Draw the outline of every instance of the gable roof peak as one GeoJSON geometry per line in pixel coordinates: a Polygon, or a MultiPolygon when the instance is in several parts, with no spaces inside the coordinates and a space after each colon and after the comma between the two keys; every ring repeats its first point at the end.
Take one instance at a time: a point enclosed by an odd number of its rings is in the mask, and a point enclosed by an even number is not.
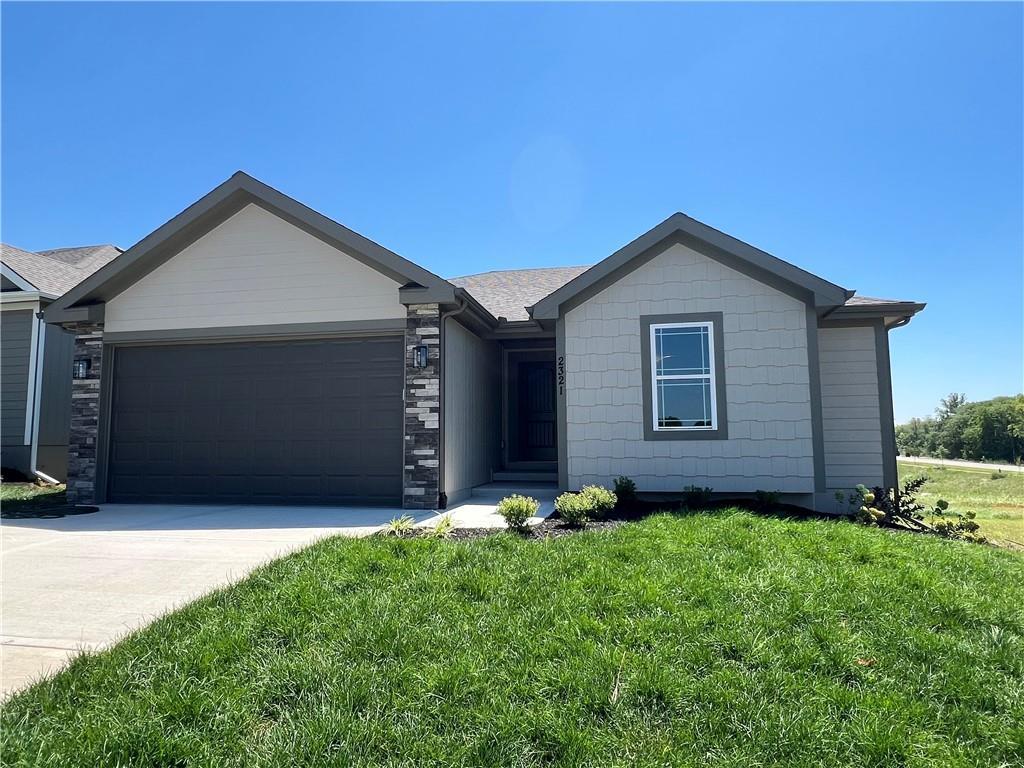
{"type": "Polygon", "coordinates": [[[453,302],[455,287],[436,275],[318,212],[240,170],[158,228],[66,294],[48,309],[47,320],[51,322],[74,321],[86,307],[101,305],[115,296],[248,205],[255,204],[293,225],[396,281],[402,286],[417,286],[427,290],[434,302],[453,302]]]}
{"type": "Polygon", "coordinates": [[[833,307],[842,305],[852,292],[677,211],[657,225],[532,306],[529,313],[534,320],[553,320],[559,317],[565,306],[569,308],[617,281],[661,252],[674,240],[768,284],[799,297],[814,307],[833,307]]]}

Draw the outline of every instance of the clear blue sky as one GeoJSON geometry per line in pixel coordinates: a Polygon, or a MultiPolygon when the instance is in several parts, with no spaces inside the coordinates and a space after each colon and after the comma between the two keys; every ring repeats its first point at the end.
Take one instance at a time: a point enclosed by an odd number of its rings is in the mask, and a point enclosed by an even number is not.
{"type": "Polygon", "coordinates": [[[1024,263],[1022,8],[1020,4],[695,5],[530,5],[4,4],[2,8],[2,238],[28,250],[102,242],[131,245],[240,168],[445,277],[512,267],[594,263],[678,209],[862,294],[927,301],[930,307],[909,326],[892,333],[896,419],[926,414],[952,389],[980,399],[1022,390],[1024,263]]]}

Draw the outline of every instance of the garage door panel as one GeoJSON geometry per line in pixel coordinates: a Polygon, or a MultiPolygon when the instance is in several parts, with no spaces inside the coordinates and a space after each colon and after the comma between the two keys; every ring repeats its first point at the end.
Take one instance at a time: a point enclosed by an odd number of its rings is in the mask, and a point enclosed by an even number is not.
{"type": "Polygon", "coordinates": [[[396,338],[126,347],[116,350],[108,474],[108,496],[111,501],[354,504],[400,504],[402,481],[402,431],[403,341],[396,338]]]}

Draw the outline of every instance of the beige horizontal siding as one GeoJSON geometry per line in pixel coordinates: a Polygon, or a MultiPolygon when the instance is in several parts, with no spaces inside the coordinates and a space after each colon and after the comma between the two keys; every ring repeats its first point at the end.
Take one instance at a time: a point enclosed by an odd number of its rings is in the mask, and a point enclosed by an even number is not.
{"type": "Polygon", "coordinates": [[[406,312],[399,301],[397,282],[256,205],[249,205],[106,303],[106,330],[110,332],[304,323],[403,318],[406,312]]]}
{"type": "Polygon", "coordinates": [[[445,321],[445,361],[444,444],[445,490],[450,502],[466,495],[473,487],[489,482],[500,452],[499,365],[495,344],[480,338],[451,317],[445,321]]]}
{"type": "Polygon", "coordinates": [[[882,443],[874,327],[819,328],[819,350],[821,374],[822,406],[826,485],[829,490],[849,490],[859,484],[871,486],[883,485],[882,443]]]}

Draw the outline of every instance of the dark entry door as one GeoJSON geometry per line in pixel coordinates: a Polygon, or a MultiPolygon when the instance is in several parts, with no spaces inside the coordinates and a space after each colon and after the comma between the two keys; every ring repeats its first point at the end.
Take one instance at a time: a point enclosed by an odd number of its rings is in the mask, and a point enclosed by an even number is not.
{"type": "Polygon", "coordinates": [[[355,338],[266,342],[123,347],[115,349],[107,497],[111,502],[324,504],[399,505],[402,496],[403,384],[403,342],[401,338],[355,338]]]}
{"type": "Polygon", "coordinates": [[[518,374],[519,461],[557,461],[555,368],[553,360],[519,362],[518,374]]]}

